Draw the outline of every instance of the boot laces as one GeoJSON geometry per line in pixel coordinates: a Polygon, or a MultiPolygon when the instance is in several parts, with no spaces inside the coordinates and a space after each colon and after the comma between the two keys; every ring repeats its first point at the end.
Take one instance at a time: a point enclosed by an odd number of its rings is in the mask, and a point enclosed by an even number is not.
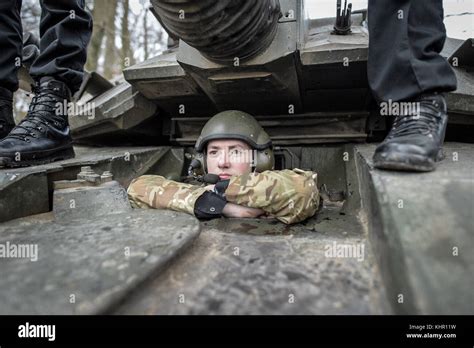
{"type": "Polygon", "coordinates": [[[412,135],[429,135],[435,133],[438,129],[442,117],[437,105],[433,102],[429,102],[429,103],[422,101],[423,105],[420,105],[420,110],[418,115],[405,115],[396,117],[392,126],[390,133],[387,138],[392,139],[390,138],[412,135]]]}
{"type": "Polygon", "coordinates": [[[33,89],[34,96],[32,100],[26,117],[12,130],[8,136],[8,138],[15,138],[29,142],[28,137],[36,138],[37,131],[41,132],[52,123],[56,126],[60,126],[63,127],[65,123],[64,116],[58,115],[56,113],[56,105],[59,101],[58,98],[53,96],[49,88],[41,88],[37,84],[33,89]],[[37,107],[42,106],[42,109],[37,107]]]}

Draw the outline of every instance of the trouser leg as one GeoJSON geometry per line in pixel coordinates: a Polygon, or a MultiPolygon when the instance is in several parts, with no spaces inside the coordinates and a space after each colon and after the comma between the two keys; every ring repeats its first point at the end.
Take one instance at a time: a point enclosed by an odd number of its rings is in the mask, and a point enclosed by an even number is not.
{"type": "Polygon", "coordinates": [[[426,1],[412,0],[369,0],[369,47],[368,76],[369,84],[375,97],[379,101],[385,101],[389,100],[398,101],[414,98],[425,92],[448,92],[456,89],[456,77],[449,63],[439,54],[443,47],[446,37],[445,27],[443,21],[443,11],[442,0],[430,0],[426,1]]]}
{"type": "Polygon", "coordinates": [[[20,14],[22,2],[21,0],[1,0],[0,3],[0,87],[3,87],[13,92],[18,89],[18,82],[17,73],[18,69],[21,65],[22,51],[22,27],[20,14]]]}
{"type": "Polygon", "coordinates": [[[83,69],[87,56],[87,48],[92,32],[92,17],[85,7],[85,0],[41,0],[42,13],[40,25],[40,56],[35,60],[30,69],[30,74],[35,80],[39,80],[41,77],[50,76],[65,83],[70,88],[72,93],[76,92],[79,88],[83,79],[83,69]]]}

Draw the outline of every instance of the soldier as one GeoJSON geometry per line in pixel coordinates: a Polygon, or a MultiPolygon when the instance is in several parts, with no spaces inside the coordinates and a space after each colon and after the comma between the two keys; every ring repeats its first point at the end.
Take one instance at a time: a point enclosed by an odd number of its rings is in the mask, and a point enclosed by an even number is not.
{"type": "Polygon", "coordinates": [[[26,117],[14,128],[12,108],[13,92],[18,89],[17,71],[22,54],[22,28],[20,14],[22,0],[1,0],[0,5],[0,166],[24,166],[51,162],[56,160],[72,158],[74,154],[68,121],[67,108],[64,107],[81,85],[83,78],[83,69],[86,59],[86,51],[92,30],[92,19],[85,7],[85,0],[40,0],[42,11],[40,26],[40,54],[30,67],[30,74],[35,81],[33,88],[34,95],[26,117]]]}
{"type": "Polygon", "coordinates": [[[238,111],[226,111],[216,115],[206,123],[195,146],[199,165],[204,174],[213,174],[219,177],[219,181],[214,185],[198,186],[168,180],[161,176],[147,175],[134,179],[128,189],[129,198],[133,207],[140,208],[170,209],[189,213],[201,219],[210,219],[223,216],[243,218],[273,217],[287,224],[297,223],[314,215],[318,209],[320,198],[315,173],[298,169],[274,171],[274,156],[272,143],[268,135],[251,115],[238,111]]]}
{"type": "Polygon", "coordinates": [[[374,95],[380,103],[391,104],[392,102],[413,105],[413,107],[398,108],[412,111],[396,114],[391,130],[386,138],[377,148],[374,155],[374,164],[377,168],[393,170],[422,171],[431,171],[435,169],[436,162],[442,159],[442,148],[448,119],[446,102],[443,93],[455,90],[457,83],[455,75],[448,62],[440,54],[446,38],[446,33],[443,21],[443,7],[442,0],[421,1],[417,0],[369,0],[368,18],[370,39],[368,67],[368,80],[374,95]]]}

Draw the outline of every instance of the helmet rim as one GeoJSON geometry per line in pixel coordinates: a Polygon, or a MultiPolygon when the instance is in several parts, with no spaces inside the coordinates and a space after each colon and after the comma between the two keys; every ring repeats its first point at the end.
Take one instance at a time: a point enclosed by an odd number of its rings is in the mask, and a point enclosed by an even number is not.
{"type": "Polygon", "coordinates": [[[203,152],[208,143],[212,140],[218,140],[222,139],[224,140],[228,139],[241,140],[246,142],[252,149],[257,150],[264,150],[272,147],[273,145],[271,140],[263,144],[257,144],[254,140],[249,138],[249,137],[238,134],[228,134],[221,133],[209,135],[203,138],[200,137],[196,143],[195,148],[197,152],[203,152]]]}

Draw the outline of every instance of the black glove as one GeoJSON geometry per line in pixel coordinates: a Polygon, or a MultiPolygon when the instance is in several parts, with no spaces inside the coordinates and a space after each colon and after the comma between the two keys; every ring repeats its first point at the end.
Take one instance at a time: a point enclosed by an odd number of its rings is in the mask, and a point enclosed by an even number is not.
{"type": "Polygon", "coordinates": [[[195,203],[194,212],[195,216],[199,219],[211,219],[218,218],[222,216],[222,212],[224,208],[227,203],[226,199],[220,195],[214,192],[206,191],[197,199],[195,203]]]}

